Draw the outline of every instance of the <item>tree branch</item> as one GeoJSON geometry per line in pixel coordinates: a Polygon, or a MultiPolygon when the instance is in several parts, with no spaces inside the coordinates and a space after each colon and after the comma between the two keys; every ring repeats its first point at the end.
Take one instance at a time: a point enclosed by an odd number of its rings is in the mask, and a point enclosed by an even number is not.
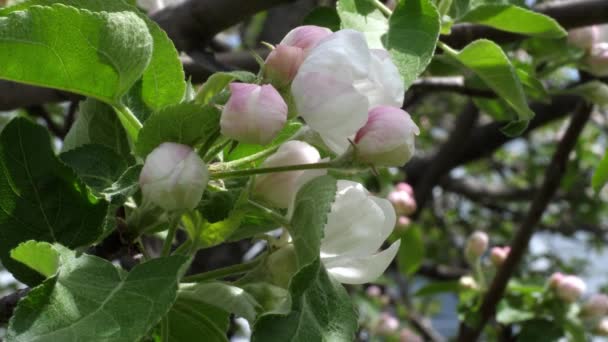
{"type": "Polygon", "coordinates": [[[548,204],[557,190],[565,171],[570,154],[591,114],[592,106],[588,104],[581,104],[577,108],[568,128],[562,139],[559,143],[551,161],[545,173],[545,179],[534,199],[527,215],[511,244],[511,251],[508,257],[498,271],[489,289],[484,298],[479,311],[479,323],[474,328],[463,323],[460,329],[458,341],[463,342],[476,341],[485,325],[494,314],[498,303],[502,298],[509,280],[526,252],[530,240],[548,204]]]}
{"type": "Polygon", "coordinates": [[[463,95],[488,98],[495,98],[496,94],[490,90],[471,88],[465,86],[463,77],[429,77],[427,78],[423,78],[416,80],[408,90],[416,93],[439,92],[443,92],[441,91],[458,93],[463,95]]]}
{"type": "Polygon", "coordinates": [[[10,319],[17,304],[21,298],[27,295],[30,290],[29,288],[24,288],[26,289],[21,289],[4,297],[0,298],[0,325],[6,324],[10,319]]]}

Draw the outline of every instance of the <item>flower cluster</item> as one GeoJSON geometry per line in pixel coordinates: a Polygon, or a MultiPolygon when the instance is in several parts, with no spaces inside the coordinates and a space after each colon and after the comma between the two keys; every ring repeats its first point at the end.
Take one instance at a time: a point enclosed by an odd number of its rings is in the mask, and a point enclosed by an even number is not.
{"type": "Polygon", "coordinates": [[[602,77],[608,75],[608,25],[595,25],[576,29],[570,31],[568,37],[568,41],[572,44],[584,50],[585,50],[585,66],[591,74],[602,77]]]}

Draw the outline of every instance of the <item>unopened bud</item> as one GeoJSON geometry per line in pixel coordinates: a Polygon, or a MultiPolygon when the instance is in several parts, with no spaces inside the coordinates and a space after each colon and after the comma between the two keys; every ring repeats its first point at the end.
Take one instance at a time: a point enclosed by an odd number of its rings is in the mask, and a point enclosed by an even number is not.
{"type": "Polygon", "coordinates": [[[378,297],[382,295],[382,291],[380,287],[376,285],[369,285],[371,286],[367,287],[366,292],[367,296],[374,298],[378,297]]]}
{"type": "Polygon", "coordinates": [[[372,109],[369,113],[367,123],[356,133],[355,140],[358,161],[369,163],[380,166],[403,166],[413,155],[415,151],[414,137],[420,133],[419,129],[408,113],[399,108],[387,106],[379,106],[372,109]]]}
{"type": "Polygon", "coordinates": [[[412,196],[414,196],[414,191],[411,185],[405,182],[400,182],[395,185],[395,189],[398,191],[401,191],[406,192],[412,196]]]}
{"type": "Polygon", "coordinates": [[[288,108],[286,103],[276,89],[270,85],[261,85],[241,83],[230,83],[231,95],[222,112],[220,123],[222,134],[227,137],[244,143],[259,144],[265,145],[271,142],[277,134],[283,127],[287,119],[288,108]]]}
{"type": "Polygon", "coordinates": [[[597,318],[608,315],[608,296],[601,294],[595,294],[590,297],[588,301],[582,306],[581,311],[581,315],[588,318],[597,318]]]}
{"type": "Polygon", "coordinates": [[[473,277],[471,276],[461,276],[459,280],[459,285],[462,289],[469,290],[475,290],[479,289],[479,287],[477,283],[473,277]]]}
{"type": "Polygon", "coordinates": [[[468,258],[473,259],[478,259],[484,254],[488,247],[489,239],[488,235],[484,232],[480,231],[475,231],[468,239],[465,248],[465,254],[468,258]]]}
{"type": "Polygon", "coordinates": [[[406,216],[410,215],[416,211],[417,206],[414,197],[407,192],[403,191],[395,190],[388,194],[387,198],[393,205],[397,214],[406,216]]]}
{"type": "Polygon", "coordinates": [[[272,83],[279,86],[285,86],[293,80],[298,70],[304,59],[304,51],[300,48],[282,44],[278,44],[275,48],[268,56],[265,62],[264,71],[264,76],[272,83]]]}
{"type": "Polygon", "coordinates": [[[559,284],[565,276],[563,273],[559,272],[554,272],[549,278],[548,282],[549,288],[553,289],[557,289],[557,288],[559,284]]]}
{"type": "Polygon", "coordinates": [[[404,231],[408,228],[411,223],[411,219],[409,217],[405,216],[399,216],[397,220],[396,229],[400,231],[404,231]]]}
{"type": "Polygon", "coordinates": [[[380,318],[378,322],[377,329],[378,334],[385,335],[389,335],[394,333],[398,330],[400,323],[398,319],[389,313],[383,312],[380,316],[380,318]]]}
{"type": "Polygon", "coordinates": [[[608,75],[608,43],[598,43],[593,46],[590,53],[587,57],[587,67],[589,72],[595,76],[603,77],[608,75]]]}
{"type": "Polygon", "coordinates": [[[195,151],[189,146],[173,143],[163,143],[155,149],[147,156],[142,170],[140,174],[139,183],[145,200],[147,200],[168,211],[177,210],[190,210],[195,208],[200,201],[209,178],[207,167],[195,151]]]}
{"type": "MultiPolygon", "coordinates": [[[[254,183],[254,195],[279,208],[288,208],[300,187],[308,181],[318,176],[325,174],[326,170],[297,170],[291,171],[264,174],[256,177],[254,183]]],[[[275,167],[293,165],[318,163],[320,160],[320,154],[314,147],[304,142],[294,140],[287,142],[280,146],[278,150],[261,164],[261,167],[275,167]]]]}
{"type": "Polygon", "coordinates": [[[295,47],[302,49],[305,55],[313,48],[323,39],[327,37],[332,34],[332,31],[326,28],[312,25],[307,25],[301,26],[295,28],[289,32],[287,34],[280,43],[280,44],[288,46],[295,47]]]}
{"type": "Polygon", "coordinates": [[[570,275],[565,275],[557,284],[556,292],[558,297],[564,301],[570,303],[574,302],[582,296],[586,290],[586,285],[582,279],[576,276],[570,275]]]}
{"type": "Polygon", "coordinates": [[[570,30],[568,33],[568,42],[575,46],[585,50],[590,50],[595,43],[600,39],[600,31],[598,26],[589,26],[570,30]]]}
{"type": "Polygon", "coordinates": [[[596,326],[594,330],[594,332],[596,335],[603,336],[608,336],[608,317],[601,319],[596,326]]]}
{"type": "Polygon", "coordinates": [[[508,246],[504,246],[506,247],[493,247],[491,250],[490,255],[490,259],[492,263],[495,267],[500,267],[504,262],[507,258],[511,250],[512,249],[508,246]]]}

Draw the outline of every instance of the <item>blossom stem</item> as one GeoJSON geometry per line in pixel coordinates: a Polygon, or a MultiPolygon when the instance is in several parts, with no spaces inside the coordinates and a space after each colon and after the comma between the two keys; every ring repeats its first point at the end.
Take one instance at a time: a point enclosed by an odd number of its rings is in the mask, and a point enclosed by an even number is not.
{"type": "Polygon", "coordinates": [[[390,17],[392,13],[392,11],[385,5],[379,0],[374,0],[372,1],[375,7],[383,13],[386,17],[390,17]]]}
{"type": "Polygon", "coordinates": [[[151,258],[145,247],[145,246],[140,236],[139,238],[137,238],[136,242],[143,256],[144,260],[144,261],[148,260],[152,259],[151,258]]]}
{"type": "Polygon", "coordinates": [[[335,168],[341,168],[338,164],[331,162],[322,162],[318,163],[304,164],[281,166],[277,167],[257,168],[240,170],[226,171],[221,171],[211,172],[211,178],[214,179],[230,178],[239,177],[245,177],[258,174],[293,171],[300,170],[320,169],[335,168]]]}
{"type": "Polygon", "coordinates": [[[181,216],[182,215],[176,214],[175,217],[170,220],[168,232],[163,245],[162,249],[161,256],[168,256],[170,253],[173,241],[175,238],[176,233],[181,216]]]}
{"type": "Polygon", "coordinates": [[[214,159],[216,155],[220,153],[228,144],[230,144],[231,140],[227,139],[227,140],[220,143],[213,147],[209,148],[209,150],[205,155],[203,159],[204,163],[208,163],[214,159]]]}
{"type": "Polygon", "coordinates": [[[217,279],[224,278],[228,276],[233,275],[245,273],[250,270],[256,267],[263,259],[259,257],[251,261],[222,268],[217,269],[210,271],[190,276],[184,277],[181,282],[186,282],[190,283],[195,282],[200,282],[217,279]]]}
{"type": "Polygon", "coordinates": [[[457,58],[458,56],[458,51],[454,49],[448,45],[440,41],[437,41],[437,46],[440,48],[447,54],[454,58],[457,58]]]}
{"type": "Polygon", "coordinates": [[[246,165],[256,161],[272,154],[281,146],[279,144],[275,146],[271,147],[243,158],[233,161],[224,163],[222,166],[228,169],[238,168],[246,165]]]}
{"type": "Polygon", "coordinates": [[[281,225],[286,228],[290,227],[290,222],[282,215],[278,213],[278,212],[250,199],[249,201],[248,199],[249,204],[261,210],[268,216],[273,220],[281,225]]]}
{"type": "Polygon", "coordinates": [[[131,142],[136,143],[139,131],[143,126],[142,124],[129,108],[122,104],[114,106],[114,108],[118,115],[119,120],[130,138],[131,142]]]}
{"type": "Polygon", "coordinates": [[[161,342],[169,342],[169,324],[168,317],[166,316],[162,318],[161,323],[161,342]]]}

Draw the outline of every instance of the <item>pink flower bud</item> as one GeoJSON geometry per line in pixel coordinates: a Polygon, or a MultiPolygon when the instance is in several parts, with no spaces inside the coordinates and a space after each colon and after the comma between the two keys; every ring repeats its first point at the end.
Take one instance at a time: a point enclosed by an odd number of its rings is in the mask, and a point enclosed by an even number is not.
{"type": "Polygon", "coordinates": [[[400,323],[398,319],[389,313],[383,312],[380,316],[380,318],[378,322],[377,329],[378,334],[385,335],[389,335],[394,333],[398,330],[400,323]]]}
{"type": "Polygon", "coordinates": [[[590,53],[587,57],[586,62],[588,70],[593,75],[601,77],[608,76],[608,43],[599,43],[594,45],[590,53]]]}
{"type": "Polygon", "coordinates": [[[603,336],[608,336],[608,317],[601,319],[596,326],[594,330],[594,332],[596,335],[603,336]]]}
{"type": "Polygon", "coordinates": [[[414,192],[413,189],[410,184],[404,182],[400,182],[395,185],[396,190],[401,191],[407,192],[410,196],[414,196],[414,192]]]}
{"type": "Polygon", "coordinates": [[[494,266],[496,267],[500,267],[504,262],[507,258],[511,250],[512,249],[508,246],[504,246],[506,247],[493,247],[491,250],[490,255],[490,259],[494,266]]]}
{"type": "Polygon", "coordinates": [[[393,205],[397,214],[402,215],[408,216],[415,212],[417,207],[415,199],[407,192],[403,191],[393,191],[388,194],[387,198],[393,205]]]}
{"type": "Polygon", "coordinates": [[[221,129],[221,133],[227,137],[234,139],[240,142],[256,144],[269,144],[277,134],[283,127],[287,119],[288,106],[277,91],[270,85],[262,85],[239,83],[230,83],[231,95],[222,112],[220,123],[221,129]]]}
{"type": "Polygon", "coordinates": [[[462,276],[459,280],[459,285],[462,289],[469,290],[475,290],[479,289],[479,287],[477,283],[473,277],[469,276],[462,276]]]}
{"type": "Polygon", "coordinates": [[[207,167],[197,154],[191,147],[175,143],[163,143],[155,149],[147,156],[142,170],[140,174],[139,183],[145,200],[147,200],[168,211],[183,209],[193,210],[200,201],[209,178],[207,167]]]}
{"type": "Polygon", "coordinates": [[[586,285],[582,279],[576,276],[570,275],[565,275],[557,284],[556,292],[558,297],[564,301],[571,303],[576,301],[583,295],[586,290],[586,285]]]}
{"type": "Polygon", "coordinates": [[[399,218],[398,216],[396,228],[397,230],[402,232],[406,230],[411,223],[411,219],[409,217],[405,216],[400,216],[399,218]]]}
{"type": "Polygon", "coordinates": [[[488,235],[484,232],[480,231],[475,231],[468,239],[465,248],[465,255],[470,258],[476,259],[481,257],[484,254],[488,247],[489,239],[488,235]]]}
{"type": "Polygon", "coordinates": [[[418,335],[411,330],[406,328],[402,328],[400,332],[399,337],[399,342],[423,342],[423,339],[418,335]]]}
{"type": "Polygon", "coordinates": [[[304,50],[300,48],[281,44],[278,44],[275,48],[268,56],[265,62],[264,73],[265,77],[273,83],[282,86],[289,84],[294,78],[298,70],[304,59],[304,50]]]}
{"type": "Polygon", "coordinates": [[[355,141],[357,149],[357,157],[360,161],[380,166],[402,166],[412,157],[415,151],[414,140],[414,136],[420,133],[419,129],[413,121],[407,112],[395,107],[385,106],[379,106],[372,109],[369,113],[367,122],[357,133],[355,137],[355,141]]]}
{"type": "MultiPolygon", "coordinates": [[[[325,174],[326,170],[296,170],[298,171],[279,172],[260,175],[255,178],[254,185],[254,192],[255,196],[262,199],[276,207],[281,208],[288,208],[300,187],[309,180],[318,176],[325,174]]],[[[316,163],[320,161],[320,154],[315,148],[305,142],[295,141],[289,141],[280,146],[276,153],[266,159],[261,165],[261,167],[275,167],[291,165],[306,164],[316,163]]]]}
{"type": "Polygon", "coordinates": [[[581,315],[588,318],[597,318],[608,315],[608,296],[601,294],[595,294],[581,307],[581,315]]]}
{"type": "Polygon", "coordinates": [[[306,25],[304,26],[296,27],[287,34],[279,44],[295,47],[302,49],[305,55],[313,48],[323,39],[332,34],[332,31],[326,28],[312,25],[306,25]]]}
{"type": "Polygon", "coordinates": [[[556,272],[551,275],[548,281],[548,283],[549,287],[556,290],[559,284],[565,276],[564,274],[560,272],[556,272]]]}
{"type": "Polygon", "coordinates": [[[367,297],[368,296],[374,298],[376,298],[382,295],[382,291],[380,287],[376,285],[370,285],[366,290],[367,297]]]}
{"type": "Polygon", "coordinates": [[[588,26],[580,28],[571,30],[568,33],[568,42],[575,46],[585,50],[590,50],[595,43],[600,39],[600,31],[598,26],[588,26]]]}

